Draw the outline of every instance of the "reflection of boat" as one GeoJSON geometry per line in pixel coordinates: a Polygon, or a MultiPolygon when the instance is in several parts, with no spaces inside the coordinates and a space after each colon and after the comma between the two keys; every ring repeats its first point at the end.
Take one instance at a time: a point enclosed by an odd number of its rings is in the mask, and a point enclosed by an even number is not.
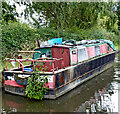
{"type": "Polygon", "coordinates": [[[114,112],[114,111],[115,106],[112,100],[110,99],[112,99],[111,94],[112,93],[113,95],[113,90],[110,94],[110,92],[105,89],[107,88],[103,88],[101,91],[95,92],[94,96],[89,99],[89,101],[87,101],[80,106],[76,108],[75,112],[91,112],[89,113],[94,112],[103,112],[101,113],[110,112],[114,112]]]}
{"type": "Polygon", "coordinates": [[[34,73],[35,69],[38,69],[39,71],[40,76],[42,76],[46,75],[48,80],[48,85],[47,85],[49,88],[48,93],[43,97],[45,98],[54,99],[66,93],[77,86],[98,74],[99,74],[110,67],[111,67],[115,57],[115,53],[113,43],[107,40],[94,40],[77,42],[73,40],[67,40],[64,44],[50,45],[42,47],[40,47],[34,50],[33,59],[19,59],[13,60],[15,59],[10,59],[6,60],[6,70],[7,68],[7,61],[17,61],[19,67],[19,63],[21,67],[16,69],[8,70],[3,72],[4,80],[5,78],[4,85],[5,91],[12,93],[21,95],[25,95],[25,90],[27,83],[28,85],[27,79],[34,73]],[[31,61],[32,63],[31,65],[23,67],[25,66],[21,63],[25,61],[31,61]],[[45,71],[44,68],[48,68],[45,71]],[[42,65],[40,64],[43,63],[42,65]]]}
{"type": "MultiPolygon", "coordinates": [[[[19,96],[18,96],[7,94],[3,92],[3,106],[5,109],[6,110],[10,110],[7,108],[11,107],[12,108],[16,108],[17,111],[20,112],[48,112],[52,111],[59,112],[71,112],[75,111],[76,108],[82,111],[82,108],[81,110],[78,108],[92,97],[94,97],[95,93],[103,90],[103,88],[107,88],[105,89],[107,90],[110,84],[113,79],[114,71],[112,66],[111,68],[107,70],[102,74],[101,74],[80,86],[79,86],[63,96],[62,95],[59,99],[53,100],[45,100],[41,101],[35,100],[30,100],[26,98],[19,96]],[[17,104],[17,106],[17,107],[14,105],[9,102],[14,102],[14,104],[17,104]],[[107,74],[111,74],[110,76],[107,74]],[[18,103],[19,104],[21,105],[18,106],[18,103]]],[[[83,113],[85,111],[84,109],[83,113]]]]}

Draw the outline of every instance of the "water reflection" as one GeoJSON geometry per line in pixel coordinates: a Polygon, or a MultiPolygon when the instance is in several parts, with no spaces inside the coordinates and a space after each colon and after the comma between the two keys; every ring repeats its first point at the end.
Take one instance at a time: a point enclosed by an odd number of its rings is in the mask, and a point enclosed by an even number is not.
{"type": "MultiPolygon", "coordinates": [[[[75,112],[118,112],[118,97],[119,93],[120,89],[119,91],[119,86],[117,85],[120,85],[120,60],[119,60],[120,58],[116,57],[114,65],[114,72],[112,75],[109,71],[108,74],[109,75],[113,76],[114,77],[110,79],[112,79],[110,84],[109,82],[106,87],[105,85],[104,88],[100,90],[100,89],[96,92],[95,92],[93,97],[92,97],[87,101],[77,108],[76,108],[75,112]]],[[[102,75],[106,76],[105,73],[102,73],[102,75]]]]}
{"type": "MultiPolygon", "coordinates": [[[[116,106],[112,100],[112,94],[114,94],[118,95],[114,92],[116,91],[110,90],[112,89],[106,90],[106,88],[102,88],[104,89],[97,91],[99,92],[95,92],[94,96],[89,99],[89,101],[84,101],[86,102],[81,105],[83,106],[81,106],[77,109],[74,111],[79,112],[118,112],[117,108],[114,106],[116,106]]],[[[117,99],[118,99],[118,96],[116,97],[117,96],[113,96],[117,99]]]]}
{"type": "Polygon", "coordinates": [[[3,110],[5,112],[74,112],[72,111],[77,112],[118,112],[118,84],[120,81],[120,69],[119,64],[120,66],[120,61],[116,58],[114,66],[103,73],[90,80],[83,84],[66,94],[62,96],[55,100],[45,100],[41,101],[35,100],[31,100],[27,98],[6,93],[4,91],[2,92],[3,102],[2,100],[3,110]]]}

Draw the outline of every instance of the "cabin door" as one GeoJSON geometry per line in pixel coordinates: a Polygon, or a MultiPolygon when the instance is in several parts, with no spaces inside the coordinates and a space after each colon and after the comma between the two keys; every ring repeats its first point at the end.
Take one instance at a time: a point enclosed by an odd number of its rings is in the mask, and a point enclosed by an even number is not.
{"type": "Polygon", "coordinates": [[[72,65],[77,64],[78,61],[77,56],[78,58],[77,53],[77,48],[71,48],[70,51],[70,64],[72,65]]]}

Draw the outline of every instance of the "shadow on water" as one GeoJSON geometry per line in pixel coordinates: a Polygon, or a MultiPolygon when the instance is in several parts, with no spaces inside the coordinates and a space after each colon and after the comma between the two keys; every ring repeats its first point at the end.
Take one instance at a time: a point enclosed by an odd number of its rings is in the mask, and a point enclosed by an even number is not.
{"type": "Polygon", "coordinates": [[[101,74],[90,80],[84,83],[66,94],[60,97],[55,100],[42,100],[44,101],[31,100],[27,98],[10,94],[3,91],[2,94],[2,103],[3,111],[6,112],[117,112],[118,110],[118,105],[116,101],[118,97],[118,92],[117,83],[120,83],[120,69],[119,64],[120,66],[120,60],[119,60],[116,58],[114,65],[114,67],[112,67],[101,74]]]}

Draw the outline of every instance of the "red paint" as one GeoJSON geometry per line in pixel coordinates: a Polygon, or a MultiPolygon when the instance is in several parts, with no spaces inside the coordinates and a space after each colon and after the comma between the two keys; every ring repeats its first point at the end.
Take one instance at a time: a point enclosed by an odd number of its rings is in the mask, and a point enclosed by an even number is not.
{"type": "Polygon", "coordinates": [[[51,89],[52,89],[56,88],[54,87],[54,83],[52,82],[45,83],[47,82],[44,83],[45,86],[43,87],[47,87],[46,86],[51,89]]]}
{"type": "Polygon", "coordinates": [[[16,84],[18,83],[17,82],[13,80],[5,80],[4,85],[6,85],[18,87],[23,87],[23,85],[16,84]]]}
{"type": "Polygon", "coordinates": [[[56,59],[63,58],[64,67],[61,63],[63,62],[57,62],[59,63],[55,64],[55,68],[56,66],[56,65],[60,68],[61,68],[65,67],[70,66],[70,52],[69,47],[59,46],[53,46],[51,49],[52,54],[52,58],[58,58],[56,59]]]}
{"type": "Polygon", "coordinates": [[[54,89],[55,87],[55,76],[53,76],[53,82],[50,82],[46,83],[45,81],[44,85],[46,86],[43,87],[47,86],[51,89],[54,89]]]}
{"type": "Polygon", "coordinates": [[[38,65],[35,66],[37,69],[41,71],[42,70],[43,71],[50,71],[48,72],[52,71],[53,68],[51,64],[50,66],[50,62],[43,62],[45,63],[41,66],[38,62],[38,65]],[[42,68],[43,69],[41,69],[41,68],[42,68]]]}
{"type": "Polygon", "coordinates": [[[95,47],[93,46],[89,47],[87,47],[88,58],[94,57],[95,55],[95,47]]]}
{"type": "Polygon", "coordinates": [[[101,54],[107,53],[107,51],[106,44],[101,44],[103,45],[100,45],[101,54]]]}
{"type": "Polygon", "coordinates": [[[78,60],[77,49],[75,49],[71,50],[71,64],[71,65],[76,64],[78,60]],[[75,52],[75,54],[72,53],[72,51],[76,51],[75,52]]]}

